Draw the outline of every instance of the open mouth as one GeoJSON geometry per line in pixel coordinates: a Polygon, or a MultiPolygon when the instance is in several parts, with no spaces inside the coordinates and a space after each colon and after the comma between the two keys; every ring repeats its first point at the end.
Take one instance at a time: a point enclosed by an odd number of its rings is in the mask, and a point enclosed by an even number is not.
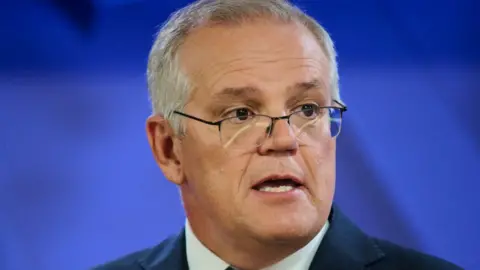
{"type": "Polygon", "coordinates": [[[301,186],[302,186],[298,181],[292,178],[279,178],[277,179],[267,179],[253,186],[253,189],[262,192],[269,192],[276,193],[287,192],[295,189],[301,186]]]}

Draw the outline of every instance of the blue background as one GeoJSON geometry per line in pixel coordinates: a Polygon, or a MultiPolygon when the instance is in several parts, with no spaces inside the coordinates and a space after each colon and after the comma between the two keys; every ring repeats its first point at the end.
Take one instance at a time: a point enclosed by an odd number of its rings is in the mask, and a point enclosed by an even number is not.
{"type": "MultiPolygon", "coordinates": [[[[144,75],[148,53],[155,32],[169,13],[189,2],[176,0],[97,0],[93,1],[31,0],[4,0],[0,7],[0,269],[13,270],[84,269],[135,250],[153,245],[180,228],[184,222],[184,216],[176,188],[164,179],[154,162],[146,141],[144,121],[150,112],[144,75]]],[[[323,1],[305,0],[300,3],[331,32],[339,53],[342,96],[349,107],[339,141],[338,158],[337,201],[347,214],[367,232],[450,260],[468,269],[480,269],[480,215],[479,184],[480,116],[476,106],[480,99],[480,0],[445,0],[429,1],[407,0],[323,1]]]]}

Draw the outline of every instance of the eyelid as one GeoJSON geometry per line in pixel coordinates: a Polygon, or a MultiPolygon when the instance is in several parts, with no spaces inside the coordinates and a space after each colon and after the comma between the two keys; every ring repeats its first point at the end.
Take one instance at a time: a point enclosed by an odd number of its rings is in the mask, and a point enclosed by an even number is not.
{"type": "Polygon", "coordinates": [[[298,108],[305,105],[313,105],[317,108],[321,107],[317,102],[309,101],[308,102],[304,102],[300,104],[297,105],[293,111],[299,111],[302,109],[298,108]]]}
{"type": "MultiPolygon", "coordinates": [[[[252,115],[256,114],[254,109],[250,106],[243,104],[242,105],[225,107],[224,109],[220,110],[218,114],[220,119],[227,118],[232,116],[234,115],[229,115],[232,113],[237,110],[241,109],[245,109],[249,111],[252,115]]],[[[322,107],[318,104],[319,103],[312,100],[308,101],[301,101],[303,102],[297,104],[292,111],[293,112],[299,111],[302,109],[299,107],[306,105],[313,105],[317,108],[322,107]]]]}
{"type": "MultiPolygon", "coordinates": [[[[227,109],[223,112],[221,114],[221,118],[225,118],[232,117],[230,114],[237,110],[242,109],[246,109],[251,112],[253,112],[253,110],[247,106],[237,106],[239,107],[235,107],[227,109]]],[[[254,114],[256,113],[251,113],[254,114]]]]}

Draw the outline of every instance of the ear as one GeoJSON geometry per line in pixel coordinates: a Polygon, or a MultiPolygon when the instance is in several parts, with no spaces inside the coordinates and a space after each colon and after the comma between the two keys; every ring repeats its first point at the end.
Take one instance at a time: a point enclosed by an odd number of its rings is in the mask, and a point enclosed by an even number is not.
{"type": "Polygon", "coordinates": [[[174,132],[169,123],[163,116],[157,115],[151,115],[146,122],[146,129],[149,143],[155,159],[160,168],[167,179],[175,184],[179,185],[183,183],[184,180],[180,153],[179,149],[180,145],[180,141],[175,136],[174,132]]]}

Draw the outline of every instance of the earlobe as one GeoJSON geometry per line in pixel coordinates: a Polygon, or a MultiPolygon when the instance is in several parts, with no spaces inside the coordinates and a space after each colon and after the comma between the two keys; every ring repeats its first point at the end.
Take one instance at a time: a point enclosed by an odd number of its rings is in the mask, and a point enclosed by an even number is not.
{"type": "Polygon", "coordinates": [[[146,122],[146,131],[151,150],[158,165],[167,179],[175,184],[180,185],[183,181],[183,173],[181,165],[181,157],[177,154],[181,152],[176,148],[180,147],[179,142],[175,137],[175,135],[168,121],[163,117],[159,115],[153,115],[148,118],[146,122]]]}

